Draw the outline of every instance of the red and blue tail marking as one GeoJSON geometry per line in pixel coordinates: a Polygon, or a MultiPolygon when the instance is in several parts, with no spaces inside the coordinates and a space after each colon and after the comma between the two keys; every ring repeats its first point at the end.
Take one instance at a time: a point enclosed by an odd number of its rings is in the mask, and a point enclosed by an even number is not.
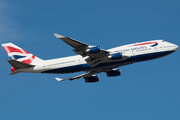
{"type": "MultiPolygon", "coordinates": [[[[17,61],[29,64],[37,65],[36,64],[42,63],[43,60],[42,60],[34,55],[28,52],[17,46],[12,43],[6,43],[1,45],[3,46],[3,47],[7,53],[10,58],[17,61]]],[[[12,67],[11,68],[11,72],[12,70],[13,72],[17,70],[12,67]]]]}
{"type": "Polygon", "coordinates": [[[15,60],[29,64],[33,63],[32,62],[35,58],[35,56],[28,52],[18,47],[11,43],[7,44],[9,43],[5,44],[1,44],[3,45],[3,47],[7,53],[10,58],[15,60]]]}

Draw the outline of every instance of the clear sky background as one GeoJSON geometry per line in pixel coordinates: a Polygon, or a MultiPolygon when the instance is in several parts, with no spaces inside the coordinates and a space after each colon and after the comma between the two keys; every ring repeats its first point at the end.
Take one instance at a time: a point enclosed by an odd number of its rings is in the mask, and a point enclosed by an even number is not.
{"type": "MultiPolygon", "coordinates": [[[[0,73],[1,77],[0,82],[0,120],[57,120],[61,119],[66,120],[73,119],[77,120],[81,119],[86,120],[153,120],[180,120],[180,63],[180,50],[166,57],[154,60],[121,67],[122,75],[117,77],[106,77],[106,73],[100,73],[100,82],[88,84],[83,80],[58,82],[53,78],[57,77],[64,78],[71,77],[80,73],[68,74],[47,74],[21,73],[16,75],[10,76],[10,66],[6,60],[9,59],[2,47],[0,50],[0,73]]],[[[118,46],[133,43],[156,39],[163,39],[169,42],[174,43],[180,46],[180,0],[93,0],[31,0],[27,1],[23,0],[0,0],[0,43],[11,42],[34,54],[42,59],[49,59],[75,55],[71,47],[66,44],[55,37],[52,33],[58,33],[78,40],[91,45],[100,45],[103,49],[107,49],[118,46]]]]}

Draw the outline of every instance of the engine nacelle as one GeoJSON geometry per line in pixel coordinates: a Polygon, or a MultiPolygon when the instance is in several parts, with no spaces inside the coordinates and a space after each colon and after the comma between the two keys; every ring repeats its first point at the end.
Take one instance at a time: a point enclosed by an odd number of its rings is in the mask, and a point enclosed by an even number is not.
{"type": "Polygon", "coordinates": [[[86,52],[87,53],[91,53],[89,54],[96,53],[100,53],[101,49],[100,46],[95,46],[97,47],[92,47],[87,49],[86,52]]]}
{"type": "Polygon", "coordinates": [[[121,71],[118,69],[116,69],[114,70],[111,71],[107,72],[106,71],[107,77],[117,76],[121,75],[121,71]]]}
{"type": "Polygon", "coordinates": [[[108,56],[108,59],[111,60],[115,60],[122,59],[123,58],[122,53],[114,53],[116,54],[112,54],[108,56]]]}
{"type": "Polygon", "coordinates": [[[85,82],[87,83],[98,82],[99,80],[99,76],[95,75],[90,77],[85,78],[85,82]]]}

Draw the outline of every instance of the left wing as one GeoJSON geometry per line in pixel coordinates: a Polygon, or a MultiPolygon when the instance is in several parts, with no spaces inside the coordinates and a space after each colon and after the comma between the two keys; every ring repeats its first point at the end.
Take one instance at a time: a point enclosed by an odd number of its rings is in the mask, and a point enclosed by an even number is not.
{"type": "Polygon", "coordinates": [[[57,38],[61,39],[61,40],[69,45],[75,49],[72,50],[83,57],[88,57],[85,59],[88,64],[92,67],[96,66],[101,63],[106,61],[108,57],[109,54],[111,54],[107,51],[100,48],[100,46],[92,46],[78,41],[71,38],[60,35],[56,33],[54,34],[57,38]]]}
{"type": "Polygon", "coordinates": [[[62,81],[71,80],[76,80],[80,78],[86,78],[98,73],[102,72],[102,69],[98,69],[100,70],[90,71],[87,72],[73,77],[65,79],[57,78],[58,77],[54,78],[58,81],[62,81]]]}

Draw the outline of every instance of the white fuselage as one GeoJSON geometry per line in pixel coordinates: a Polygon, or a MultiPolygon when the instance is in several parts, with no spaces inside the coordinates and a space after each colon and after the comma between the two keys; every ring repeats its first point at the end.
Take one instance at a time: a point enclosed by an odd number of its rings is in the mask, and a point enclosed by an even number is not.
{"type": "Polygon", "coordinates": [[[94,67],[90,67],[85,60],[86,58],[79,55],[72,56],[68,57],[60,58],[56,59],[46,60],[38,64],[34,67],[23,69],[18,69],[18,71],[23,72],[43,73],[69,73],[83,71],[88,71],[101,68],[107,69],[110,67],[117,67],[130,64],[137,62],[149,60],[154,59],[165,56],[173,52],[178,49],[178,46],[174,44],[167,42],[163,40],[154,40],[152,41],[148,41],[140,43],[130,44],[113,48],[108,50],[106,50],[110,52],[110,54],[121,53],[122,53],[123,56],[128,56],[118,60],[108,60],[108,58],[105,62],[98,65],[94,67]],[[147,44],[151,42],[155,43],[153,44],[147,44]]]}

